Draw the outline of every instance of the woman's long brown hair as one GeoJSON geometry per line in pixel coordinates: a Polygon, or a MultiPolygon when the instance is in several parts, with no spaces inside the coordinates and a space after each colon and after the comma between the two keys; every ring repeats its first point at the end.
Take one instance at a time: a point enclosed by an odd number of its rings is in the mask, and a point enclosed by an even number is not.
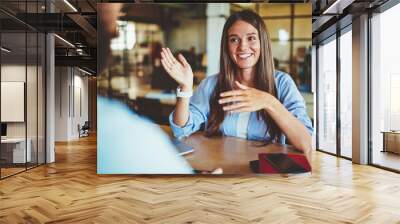
{"type": "MultiPolygon", "coordinates": [[[[260,16],[254,12],[249,10],[244,10],[233,14],[227,19],[227,20],[224,26],[221,42],[220,57],[220,69],[216,86],[210,99],[210,113],[207,125],[206,126],[206,136],[220,135],[220,126],[226,115],[218,101],[222,92],[229,91],[235,89],[235,83],[236,66],[230,57],[228,51],[228,31],[235,22],[240,20],[248,23],[257,29],[258,31],[260,43],[260,56],[256,65],[256,75],[254,79],[255,88],[267,92],[273,96],[277,97],[274,75],[274,66],[269,35],[265,24],[260,16]]],[[[264,122],[267,128],[265,136],[268,132],[272,140],[276,141],[280,136],[281,132],[274,121],[273,121],[265,110],[257,111],[257,117],[259,120],[264,122]]]]}

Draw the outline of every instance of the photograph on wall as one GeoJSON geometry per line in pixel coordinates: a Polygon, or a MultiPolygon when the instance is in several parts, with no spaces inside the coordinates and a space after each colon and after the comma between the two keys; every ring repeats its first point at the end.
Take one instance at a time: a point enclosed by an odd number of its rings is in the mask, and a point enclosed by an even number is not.
{"type": "Polygon", "coordinates": [[[291,4],[242,3],[184,3],[142,4],[98,3],[98,51],[97,142],[97,174],[235,174],[258,173],[289,173],[308,172],[312,169],[309,164],[314,128],[314,98],[311,71],[311,3],[291,4]]]}

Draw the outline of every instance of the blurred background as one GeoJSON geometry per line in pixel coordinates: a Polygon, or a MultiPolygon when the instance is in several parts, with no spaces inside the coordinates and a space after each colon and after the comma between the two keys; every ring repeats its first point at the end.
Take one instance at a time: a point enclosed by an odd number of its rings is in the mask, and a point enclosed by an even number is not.
{"type": "MultiPolygon", "coordinates": [[[[167,124],[169,115],[173,109],[176,101],[175,90],[178,84],[169,77],[160,64],[160,52],[162,47],[169,47],[175,55],[181,52],[191,65],[195,76],[195,88],[206,76],[218,73],[219,63],[220,40],[224,23],[231,13],[245,9],[250,9],[258,13],[264,20],[271,36],[274,59],[276,69],[289,73],[293,78],[306,101],[309,116],[313,119],[313,96],[311,90],[311,46],[312,34],[311,29],[312,7],[311,3],[299,4],[228,3],[180,4],[170,3],[166,4],[124,4],[123,11],[125,15],[118,19],[119,37],[112,40],[111,45],[112,54],[111,65],[108,70],[97,76],[98,94],[118,98],[138,113],[146,116],[158,124],[167,124]]],[[[98,42],[99,48],[102,42],[99,38],[98,42]]],[[[99,62],[104,55],[99,54],[99,62]]]]}

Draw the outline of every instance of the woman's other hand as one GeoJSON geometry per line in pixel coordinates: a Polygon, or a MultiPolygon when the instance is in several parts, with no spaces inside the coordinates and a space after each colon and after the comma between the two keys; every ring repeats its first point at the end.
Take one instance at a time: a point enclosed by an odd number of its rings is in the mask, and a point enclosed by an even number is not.
{"type": "Polygon", "coordinates": [[[169,75],[176,81],[177,81],[183,91],[190,91],[192,90],[193,82],[193,73],[191,67],[181,53],[178,56],[179,61],[175,58],[169,48],[162,48],[161,55],[161,62],[164,68],[169,75]]]}
{"type": "Polygon", "coordinates": [[[235,80],[235,83],[239,89],[237,90],[227,91],[220,94],[219,104],[224,104],[223,109],[224,111],[237,112],[250,112],[257,111],[263,109],[269,109],[277,101],[275,97],[268,93],[257,89],[246,86],[242,84],[235,80]]]}
{"type": "Polygon", "coordinates": [[[223,169],[221,168],[217,168],[213,170],[195,170],[193,171],[197,174],[223,174],[223,169]]]}

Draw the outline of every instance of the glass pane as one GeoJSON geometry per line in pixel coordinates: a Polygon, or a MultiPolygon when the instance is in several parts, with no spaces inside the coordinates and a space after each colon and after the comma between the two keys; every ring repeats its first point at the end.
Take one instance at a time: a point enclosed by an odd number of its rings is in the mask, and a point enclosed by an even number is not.
{"type": "Polygon", "coordinates": [[[341,138],[341,155],[351,158],[352,156],[352,32],[350,31],[340,37],[340,66],[341,70],[340,75],[340,102],[341,138]]]}
{"type": "Polygon", "coordinates": [[[318,52],[318,114],[318,148],[321,150],[333,153],[336,153],[336,41],[334,40],[326,44],[319,47],[318,52]]]}
{"type": "MultiPolygon", "coordinates": [[[[38,143],[37,139],[38,125],[38,85],[38,47],[39,43],[38,34],[35,30],[28,30],[27,37],[27,71],[26,90],[27,92],[26,97],[27,97],[26,101],[27,121],[26,120],[27,128],[27,142],[28,146],[27,148],[31,153],[27,155],[30,156],[27,163],[27,167],[29,168],[37,166],[38,154],[38,143]]],[[[26,12],[28,13],[35,14],[39,12],[40,4],[36,1],[32,2],[27,2],[27,7],[26,12]]],[[[39,18],[37,16],[33,16],[29,19],[33,20],[37,20],[39,18]]],[[[39,21],[32,21],[33,23],[37,23],[39,21]]]]}
{"type": "Polygon", "coordinates": [[[27,92],[26,97],[27,109],[27,135],[28,149],[30,148],[31,154],[28,153],[29,158],[27,164],[28,168],[32,167],[37,165],[37,107],[37,77],[38,69],[37,65],[38,61],[38,52],[37,45],[38,37],[36,32],[27,33],[28,43],[28,51],[27,60],[28,58],[27,67],[27,79],[26,84],[27,92]]]}
{"type": "Polygon", "coordinates": [[[392,27],[397,27],[400,20],[400,3],[385,12],[378,14],[372,18],[372,53],[372,69],[371,86],[372,97],[371,101],[372,109],[371,116],[372,126],[371,124],[373,154],[372,155],[372,163],[393,169],[400,170],[400,107],[399,103],[400,87],[400,64],[398,60],[398,53],[400,50],[400,45],[397,43],[400,37],[400,33],[392,27]]]}
{"type": "Polygon", "coordinates": [[[269,20],[264,20],[268,30],[270,37],[274,40],[278,40],[282,42],[287,41],[290,39],[290,24],[291,20],[289,19],[267,19],[269,20]]]}
{"type": "Polygon", "coordinates": [[[45,63],[45,34],[39,34],[38,49],[38,80],[37,78],[38,84],[38,144],[37,142],[38,148],[38,164],[42,164],[45,163],[45,69],[44,71],[45,63]]]}
{"type": "Polygon", "coordinates": [[[260,15],[265,16],[269,16],[267,17],[274,16],[290,16],[291,11],[290,8],[291,7],[290,4],[259,4],[260,6],[260,15]]]}
{"type": "MultiPolygon", "coordinates": [[[[39,33],[38,38],[38,76],[37,80],[38,84],[38,106],[37,104],[38,110],[38,126],[37,145],[38,151],[37,149],[38,154],[37,159],[38,164],[42,164],[45,163],[45,98],[46,100],[45,91],[45,80],[46,82],[45,76],[46,54],[45,50],[46,38],[44,33],[39,33]]],[[[46,10],[45,4],[46,6],[46,0],[40,0],[39,3],[39,13],[46,10]]]]}
{"type": "Polygon", "coordinates": [[[298,19],[294,19],[294,35],[293,37],[294,39],[299,38],[306,38],[311,39],[312,37],[312,22],[311,18],[304,18],[306,19],[300,18],[302,19],[296,18],[298,19]]]}
{"type": "Polygon", "coordinates": [[[25,165],[26,159],[31,157],[29,155],[30,151],[26,152],[26,126],[24,114],[25,106],[26,76],[26,34],[22,32],[20,33],[1,33],[1,46],[3,50],[1,50],[1,121],[4,129],[2,134],[1,145],[1,153],[2,177],[8,176],[25,170],[25,165]]]}
{"type": "Polygon", "coordinates": [[[307,3],[305,4],[296,4],[294,5],[295,9],[295,15],[311,15],[312,13],[312,5],[311,3],[307,3]]]}

